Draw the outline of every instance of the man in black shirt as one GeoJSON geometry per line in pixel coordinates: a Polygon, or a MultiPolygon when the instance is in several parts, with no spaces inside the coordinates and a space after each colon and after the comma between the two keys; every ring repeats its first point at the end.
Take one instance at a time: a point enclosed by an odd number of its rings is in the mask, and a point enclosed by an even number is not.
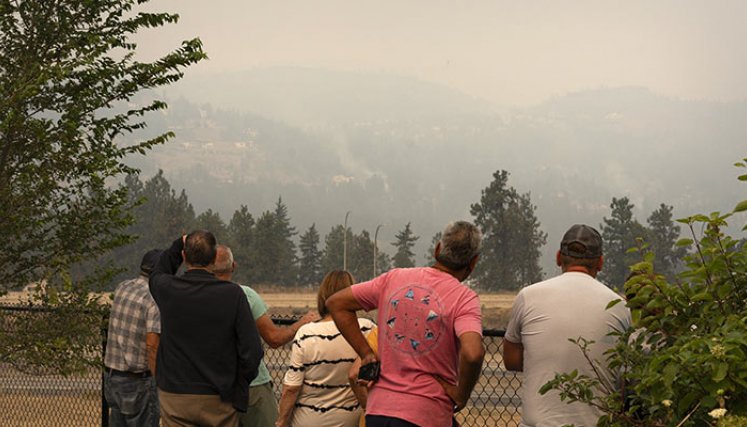
{"type": "Polygon", "coordinates": [[[256,375],[263,352],[258,332],[246,298],[238,285],[218,279],[208,269],[215,260],[217,241],[211,232],[199,230],[179,238],[163,253],[150,277],[150,291],[161,312],[161,339],[157,355],[156,381],[158,386],[163,426],[239,426],[238,411],[246,411],[248,399],[248,385],[256,375]],[[183,259],[187,269],[183,276],[174,276],[183,259]]]}

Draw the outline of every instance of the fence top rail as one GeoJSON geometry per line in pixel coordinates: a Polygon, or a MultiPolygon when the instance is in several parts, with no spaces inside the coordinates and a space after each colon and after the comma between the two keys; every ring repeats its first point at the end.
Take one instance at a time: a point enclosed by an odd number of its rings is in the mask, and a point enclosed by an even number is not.
{"type": "MultiPolygon", "coordinates": [[[[21,312],[52,312],[56,310],[55,308],[51,307],[35,306],[24,304],[0,304],[0,311],[21,312]]],[[[272,317],[272,320],[275,324],[288,326],[294,323],[298,320],[298,317],[272,317]]],[[[505,337],[505,330],[497,329],[483,329],[483,336],[488,337],[505,337]]]]}

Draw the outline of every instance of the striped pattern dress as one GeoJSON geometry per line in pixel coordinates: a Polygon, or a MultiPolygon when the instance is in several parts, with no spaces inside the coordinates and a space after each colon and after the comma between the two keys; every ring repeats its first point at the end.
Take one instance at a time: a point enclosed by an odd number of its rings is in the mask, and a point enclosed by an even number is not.
{"type": "MultiPolygon", "coordinates": [[[[289,423],[290,427],[356,427],[362,410],[350,387],[348,380],[348,372],[357,355],[341,335],[332,320],[309,323],[301,327],[298,331],[293,342],[289,368],[284,378],[284,384],[291,386],[302,386],[289,423]]],[[[359,319],[360,330],[366,335],[374,327],[374,323],[367,319],[359,319]]]]}

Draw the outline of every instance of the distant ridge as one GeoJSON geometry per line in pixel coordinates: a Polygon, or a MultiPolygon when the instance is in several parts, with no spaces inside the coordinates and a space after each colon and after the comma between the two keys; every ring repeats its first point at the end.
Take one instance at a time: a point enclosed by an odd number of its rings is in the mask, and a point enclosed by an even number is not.
{"type": "Polygon", "coordinates": [[[254,113],[273,119],[304,127],[319,124],[404,120],[494,113],[494,107],[487,101],[469,96],[443,85],[422,80],[414,77],[391,74],[335,71],[319,69],[288,67],[274,67],[199,76],[188,76],[171,90],[195,103],[209,103],[216,107],[254,113]]]}

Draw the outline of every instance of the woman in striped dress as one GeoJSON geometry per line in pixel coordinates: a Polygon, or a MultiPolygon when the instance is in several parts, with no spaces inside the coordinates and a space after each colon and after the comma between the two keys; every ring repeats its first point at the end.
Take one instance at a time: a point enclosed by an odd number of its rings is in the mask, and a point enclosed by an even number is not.
{"type": "MultiPolygon", "coordinates": [[[[355,281],[348,271],[332,271],[326,275],[319,289],[317,301],[320,320],[302,326],[297,332],[293,341],[289,367],[284,378],[282,395],[279,406],[279,416],[275,427],[356,427],[361,413],[361,408],[350,387],[348,379],[348,372],[357,355],[339,332],[325,306],[326,299],[336,292],[352,285],[355,281]]],[[[375,324],[368,319],[361,318],[358,323],[365,335],[375,324]]]]}

